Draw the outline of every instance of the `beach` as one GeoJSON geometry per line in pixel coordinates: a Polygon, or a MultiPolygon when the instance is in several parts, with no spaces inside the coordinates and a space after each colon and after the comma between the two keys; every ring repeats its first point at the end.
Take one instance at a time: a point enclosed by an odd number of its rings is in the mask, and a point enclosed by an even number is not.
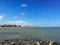
{"type": "Polygon", "coordinates": [[[5,40],[1,42],[0,41],[0,45],[60,45],[60,43],[50,40],[51,41],[44,40],[46,41],[42,40],[33,40],[29,39],[31,40],[23,39],[7,39],[5,40]]]}

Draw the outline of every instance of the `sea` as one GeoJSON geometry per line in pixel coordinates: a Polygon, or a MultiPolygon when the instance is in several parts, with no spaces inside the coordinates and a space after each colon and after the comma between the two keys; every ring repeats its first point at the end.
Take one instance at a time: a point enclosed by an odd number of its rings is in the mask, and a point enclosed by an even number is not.
{"type": "Polygon", "coordinates": [[[0,40],[5,39],[26,39],[39,40],[53,40],[57,42],[60,42],[60,27],[24,27],[26,28],[22,27],[13,27],[9,28],[11,27],[6,28],[4,27],[5,28],[0,27],[0,40]]]}

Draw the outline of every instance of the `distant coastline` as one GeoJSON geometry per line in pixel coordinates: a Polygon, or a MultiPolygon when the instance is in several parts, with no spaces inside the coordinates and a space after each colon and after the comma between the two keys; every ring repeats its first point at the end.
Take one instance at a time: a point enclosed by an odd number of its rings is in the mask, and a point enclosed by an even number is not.
{"type": "Polygon", "coordinates": [[[2,24],[4,25],[0,25],[0,27],[25,27],[23,28],[32,27],[41,27],[39,26],[30,26],[26,25],[26,26],[19,25],[15,25],[7,24],[2,24]]]}
{"type": "Polygon", "coordinates": [[[7,25],[3,24],[5,25],[0,25],[0,27],[23,27],[20,25],[7,25]]]}

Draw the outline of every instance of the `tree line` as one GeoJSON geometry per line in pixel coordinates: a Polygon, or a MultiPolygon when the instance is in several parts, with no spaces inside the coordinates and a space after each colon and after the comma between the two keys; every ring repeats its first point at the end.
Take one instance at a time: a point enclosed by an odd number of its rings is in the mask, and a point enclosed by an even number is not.
{"type": "Polygon", "coordinates": [[[7,25],[3,24],[5,25],[0,25],[0,27],[21,27],[21,25],[7,25]]]}

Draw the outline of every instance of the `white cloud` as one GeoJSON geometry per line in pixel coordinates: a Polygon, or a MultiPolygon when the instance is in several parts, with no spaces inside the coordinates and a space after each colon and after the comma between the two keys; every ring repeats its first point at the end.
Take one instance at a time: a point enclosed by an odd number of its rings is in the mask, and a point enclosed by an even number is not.
{"type": "Polygon", "coordinates": [[[3,17],[4,16],[0,15],[0,19],[3,19],[3,17]]]}
{"type": "Polygon", "coordinates": [[[17,18],[17,16],[12,17],[15,18],[17,18]]]}
{"type": "Polygon", "coordinates": [[[25,15],[25,13],[21,13],[21,15],[25,15]]]}
{"type": "Polygon", "coordinates": [[[27,7],[27,4],[21,4],[21,7],[27,7]]]}
{"type": "Polygon", "coordinates": [[[17,20],[15,21],[7,21],[3,23],[6,24],[11,24],[16,25],[14,24],[19,25],[23,25],[21,26],[25,25],[29,25],[27,24],[29,23],[23,20],[17,20]]]}

